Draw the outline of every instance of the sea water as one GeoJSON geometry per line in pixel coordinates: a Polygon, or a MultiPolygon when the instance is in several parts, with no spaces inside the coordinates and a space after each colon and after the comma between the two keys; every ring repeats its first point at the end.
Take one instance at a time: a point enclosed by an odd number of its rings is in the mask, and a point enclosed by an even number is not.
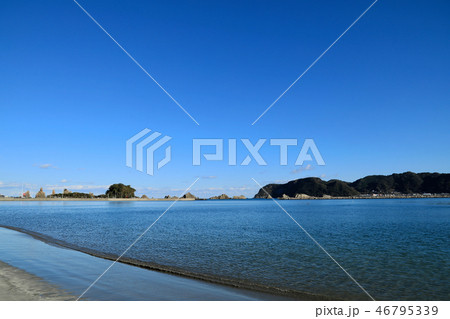
{"type": "Polygon", "coordinates": [[[377,300],[448,300],[450,296],[448,281],[450,277],[449,257],[450,221],[450,199],[368,199],[364,200],[301,200],[279,201],[280,205],[297,221],[299,226],[279,207],[271,200],[237,200],[179,201],[148,230],[149,226],[172,204],[165,201],[72,201],[0,202],[0,225],[11,226],[45,235],[49,241],[58,240],[83,250],[101,253],[110,256],[120,256],[144,231],[149,231],[123,256],[134,260],[179,270],[194,275],[204,275],[237,283],[248,283],[276,289],[327,296],[331,298],[367,300],[368,296],[336,263],[344,269],[377,300]]]}

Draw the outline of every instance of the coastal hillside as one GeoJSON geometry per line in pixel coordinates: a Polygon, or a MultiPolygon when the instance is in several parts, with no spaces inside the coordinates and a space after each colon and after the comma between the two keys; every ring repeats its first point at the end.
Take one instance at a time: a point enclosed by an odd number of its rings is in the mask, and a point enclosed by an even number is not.
{"type": "Polygon", "coordinates": [[[367,194],[420,194],[429,193],[433,194],[450,193],[450,174],[430,173],[422,173],[404,172],[406,173],[387,175],[373,175],[362,178],[350,183],[335,179],[328,181],[324,181],[320,178],[312,177],[294,180],[284,184],[269,184],[265,186],[254,197],[257,198],[268,198],[268,194],[274,198],[288,197],[293,198],[298,198],[301,196],[324,197],[328,196],[337,197],[346,197],[357,196],[367,194]]]}

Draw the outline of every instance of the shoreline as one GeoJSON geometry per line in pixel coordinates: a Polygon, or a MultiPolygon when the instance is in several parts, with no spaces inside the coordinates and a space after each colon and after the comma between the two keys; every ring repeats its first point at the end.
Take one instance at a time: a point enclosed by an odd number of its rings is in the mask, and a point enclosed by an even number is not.
{"type": "MultiPolygon", "coordinates": [[[[336,301],[341,299],[304,292],[268,286],[242,280],[227,278],[204,274],[193,273],[179,268],[161,265],[125,257],[123,257],[117,262],[119,263],[156,272],[167,274],[222,286],[262,293],[295,300],[320,301],[336,301]]],[[[108,254],[70,244],[60,240],[55,239],[49,236],[13,226],[4,225],[0,225],[0,228],[8,229],[28,235],[35,239],[47,244],[76,251],[95,257],[111,261],[115,261],[118,256],[108,254]]]]}
{"type": "MultiPolygon", "coordinates": [[[[181,198],[177,199],[169,198],[151,198],[147,199],[137,198],[112,198],[108,199],[102,198],[22,198],[0,197],[0,202],[16,201],[21,202],[46,201],[50,202],[67,201],[87,201],[96,202],[109,201],[113,202],[122,201],[140,202],[163,201],[236,201],[259,200],[270,200],[271,198],[257,198],[235,199],[207,199],[181,198]]],[[[312,196],[308,198],[274,198],[277,200],[291,200],[295,201],[316,200],[354,200],[399,199],[427,199],[446,198],[450,198],[450,195],[431,195],[427,196],[419,195],[405,195],[401,196],[371,196],[373,197],[365,196],[339,197],[316,197],[312,196]]]]}
{"type": "MultiPolygon", "coordinates": [[[[142,202],[149,201],[175,201],[174,199],[164,198],[152,198],[148,199],[136,198],[112,198],[108,199],[102,198],[17,198],[6,197],[0,198],[0,202],[3,201],[92,201],[96,202],[107,201],[144,201],[142,202]]],[[[177,201],[195,201],[195,199],[191,198],[181,198],[177,201]]]]}
{"type": "MultiPolygon", "coordinates": [[[[406,195],[386,196],[362,196],[340,197],[317,197],[311,196],[308,198],[296,198],[292,197],[286,198],[274,198],[280,200],[300,200],[298,201],[307,200],[350,200],[358,199],[356,200],[387,199],[427,199],[446,198],[450,198],[450,195],[431,195],[427,196],[421,195],[406,195]]],[[[270,198],[254,198],[257,199],[272,199],[270,198]]]]}
{"type": "MultiPolygon", "coordinates": [[[[94,281],[106,269],[112,265],[110,261],[77,251],[38,240],[27,234],[5,228],[0,228],[0,242],[8,242],[8,245],[0,245],[0,300],[60,300],[75,301],[94,281]],[[2,291],[6,293],[11,290],[9,296],[2,295],[2,291]],[[1,269],[5,269],[4,276],[1,269]]],[[[121,263],[117,263],[110,272],[94,285],[90,291],[79,300],[88,301],[208,301],[256,301],[260,300],[273,301],[295,300],[293,298],[283,297],[275,295],[210,283],[165,273],[145,269],[121,263]]]]}
{"type": "Polygon", "coordinates": [[[37,276],[31,274],[21,269],[12,266],[0,260],[0,301],[65,301],[76,300],[75,296],[71,295],[64,290],[52,284],[37,276]]]}

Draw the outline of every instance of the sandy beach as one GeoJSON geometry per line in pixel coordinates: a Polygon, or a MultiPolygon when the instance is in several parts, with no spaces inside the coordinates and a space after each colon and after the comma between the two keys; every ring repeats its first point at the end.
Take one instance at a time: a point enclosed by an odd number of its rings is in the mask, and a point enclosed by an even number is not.
{"type": "Polygon", "coordinates": [[[73,300],[76,298],[63,290],[46,282],[38,277],[0,261],[0,300],[5,301],[25,301],[66,300],[73,300]]]}

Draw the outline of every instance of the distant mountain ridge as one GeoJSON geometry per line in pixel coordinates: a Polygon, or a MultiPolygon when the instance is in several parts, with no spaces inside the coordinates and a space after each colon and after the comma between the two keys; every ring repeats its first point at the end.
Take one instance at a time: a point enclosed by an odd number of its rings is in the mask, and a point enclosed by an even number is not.
{"type": "Polygon", "coordinates": [[[430,193],[435,194],[450,193],[450,174],[444,173],[421,173],[405,172],[405,173],[386,175],[373,175],[362,178],[350,183],[336,179],[324,181],[320,178],[312,177],[294,180],[284,184],[268,184],[261,189],[253,198],[268,198],[267,192],[272,198],[278,198],[286,195],[290,197],[294,197],[298,194],[303,194],[315,197],[331,196],[336,197],[348,197],[374,193],[379,194],[390,194],[394,193],[407,194],[417,194],[430,193]]]}

